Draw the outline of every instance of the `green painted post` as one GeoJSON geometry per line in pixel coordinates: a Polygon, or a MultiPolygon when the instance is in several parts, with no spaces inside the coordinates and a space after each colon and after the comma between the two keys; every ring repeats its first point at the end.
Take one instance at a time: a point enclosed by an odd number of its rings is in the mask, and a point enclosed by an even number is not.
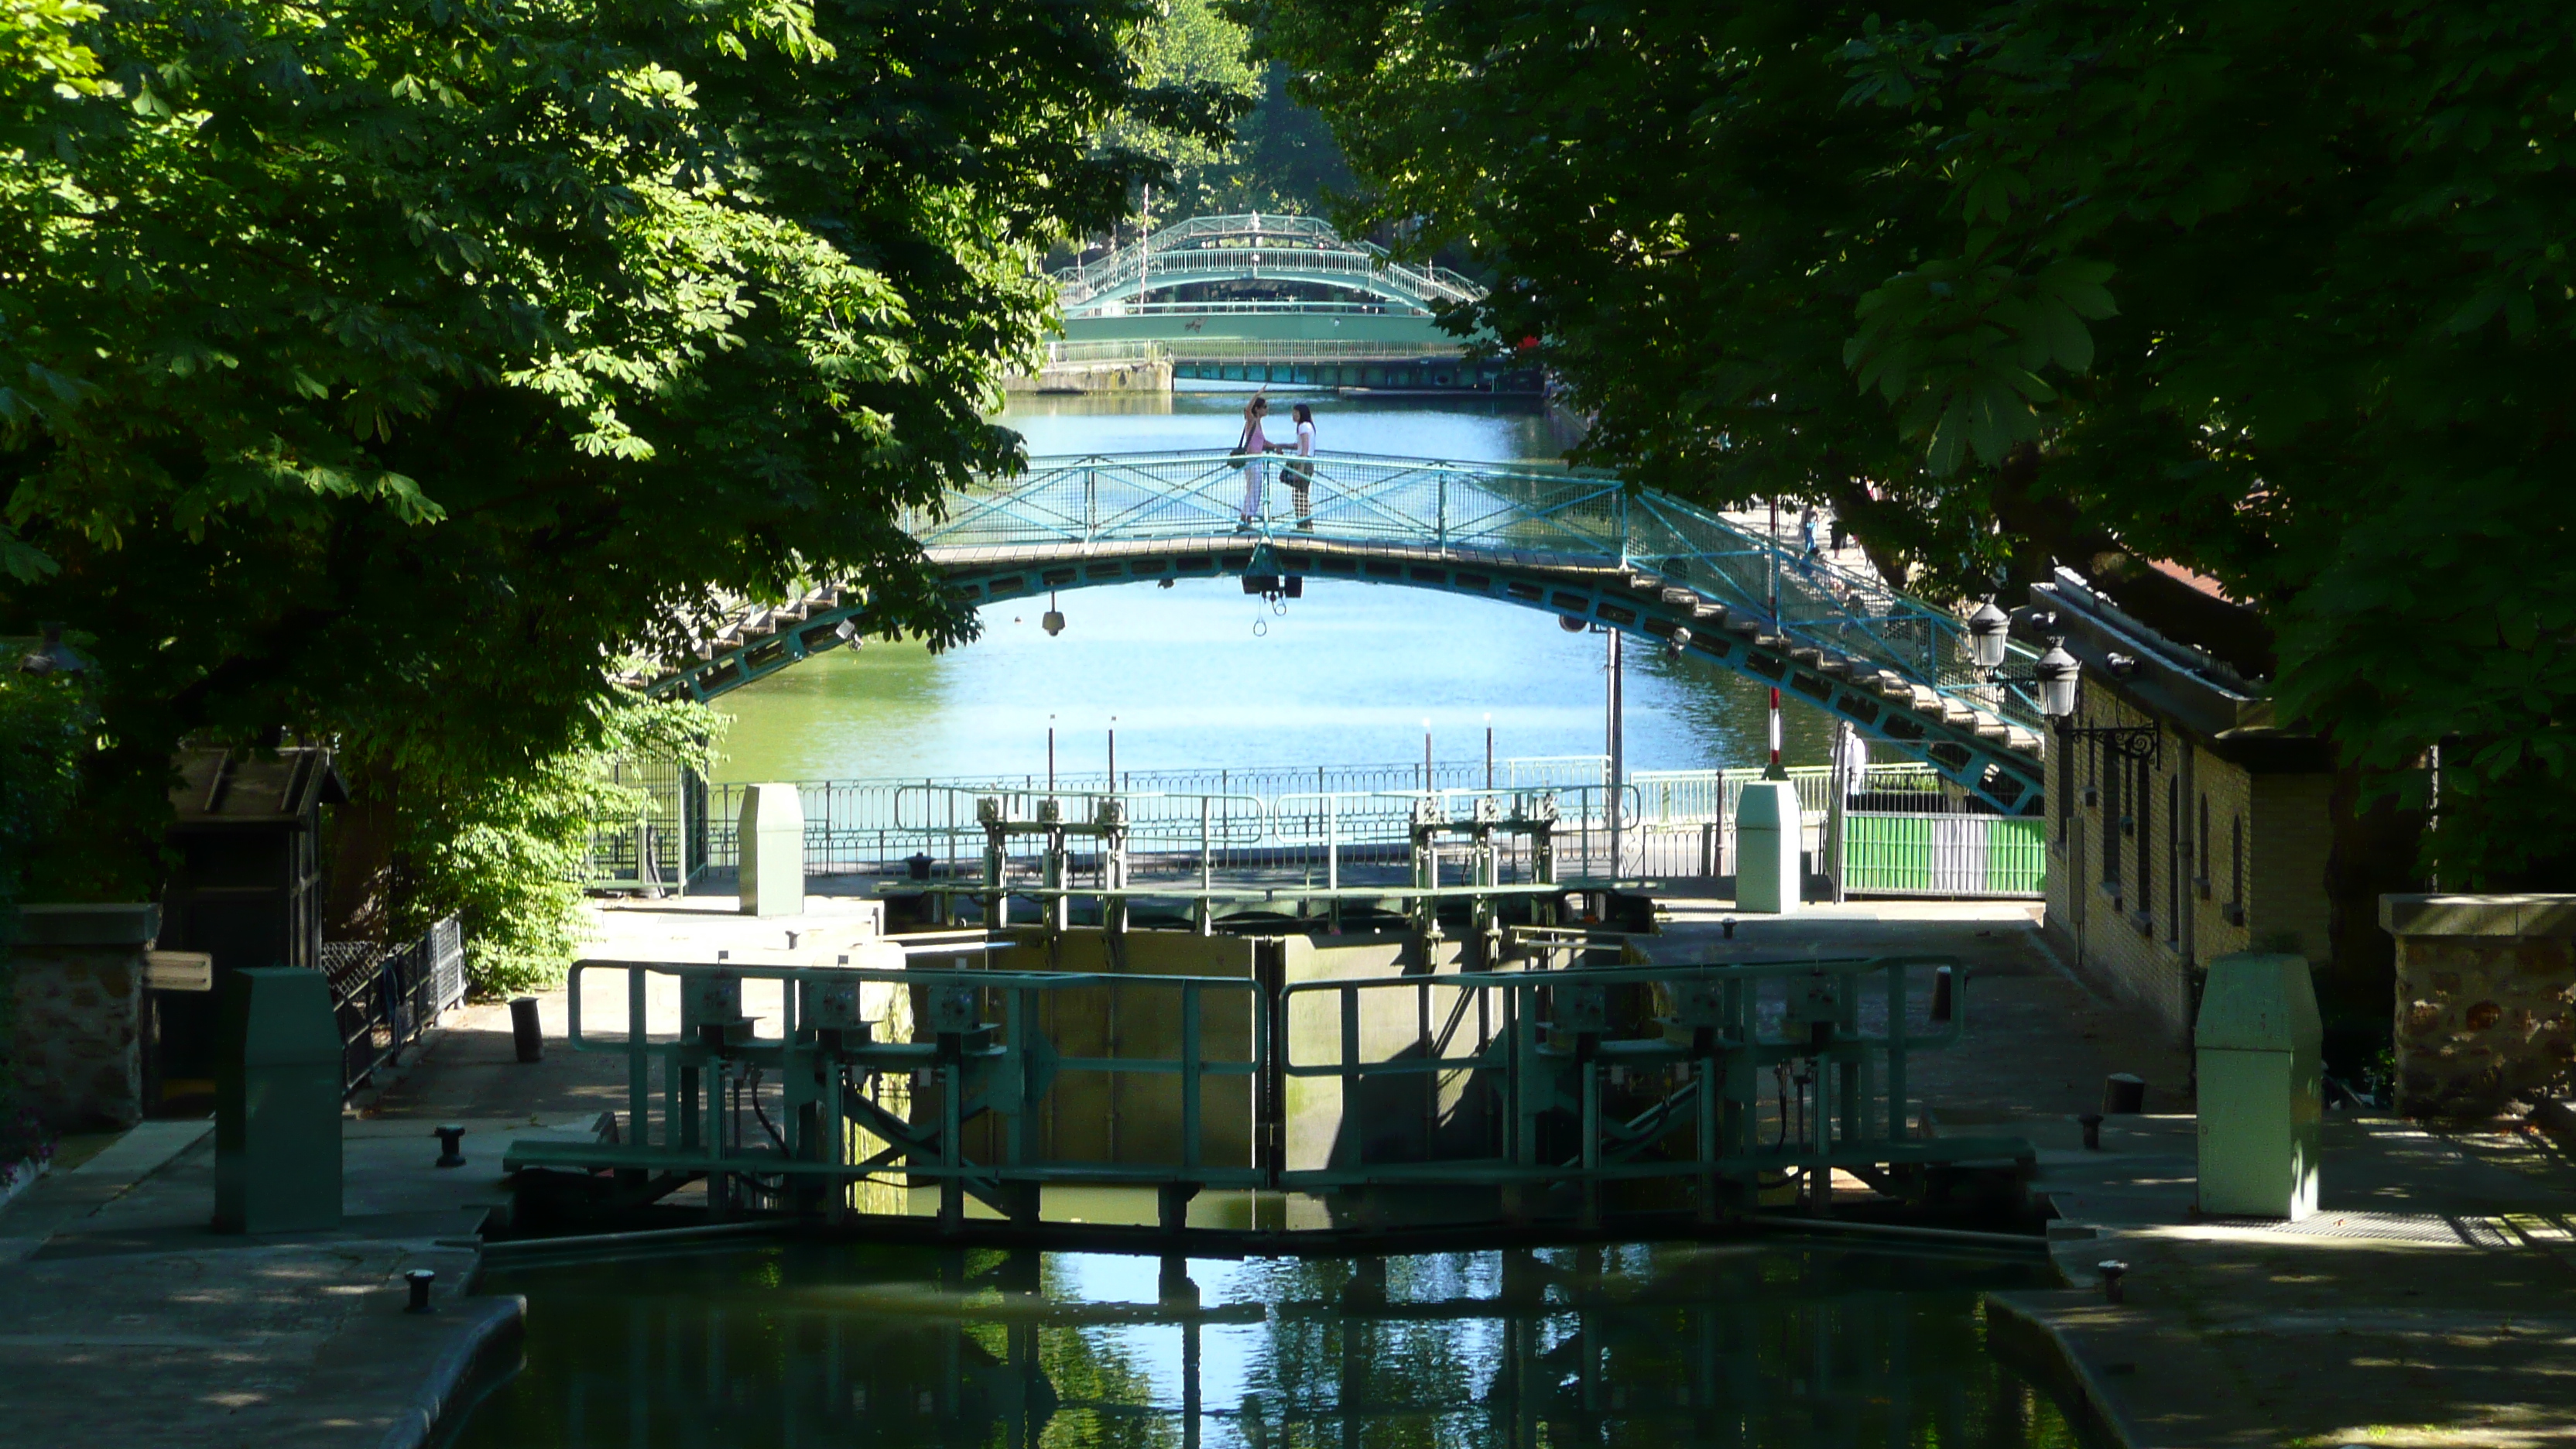
{"type": "Polygon", "coordinates": [[[279,967],[235,970],[224,983],[222,1054],[218,1066],[216,1130],[217,1150],[215,1225],[219,1231],[251,1234],[335,1229],[342,1222],[342,1047],[327,979],[315,970],[279,967]]]}
{"type": "MultiPolygon", "coordinates": [[[[637,1148],[651,1145],[649,1125],[650,1057],[644,1047],[646,1035],[646,973],[641,966],[628,966],[627,971],[627,1039],[629,1059],[629,1121],[625,1140],[637,1148]]],[[[665,1132],[666,1146],[671,1135],[666,1124],[665,1132]]]]}
{"type": "Polygon", "coordinates": [[[1201,1023],[1201,988],[1193,984],[1182,987],[1182,1127],[1184,1166],[1191,1169],[1199,1167],[1202,1161],[1201,1126],[1202,1102],[1201,1023]]]}
{"type": "MultiPolygon", "coordinates": [[[[1906,1065],[1906,1028],[1909,972],[1901,963],[1887,966],[1887,1019],[1888,1023],[1887,1070],[1888,1137],[1891,1142],[1902,1142],[1907,1136],[1906,1100],[1908,1088],[1906,1065]]],[[[1957,998],[1953,995],[1953,1013],[1957,1011],[1957,998]]]]}

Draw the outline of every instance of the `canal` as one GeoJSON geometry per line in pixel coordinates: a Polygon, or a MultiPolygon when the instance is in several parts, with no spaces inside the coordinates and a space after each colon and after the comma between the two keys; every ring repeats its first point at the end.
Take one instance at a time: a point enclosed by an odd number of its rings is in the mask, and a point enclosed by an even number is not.
{"type": "MultiPolygon", "coordinates": [[[[939,656],[909,641],[832,652],[726,696],[719,706],[733,718],[717,780],[1005,776],[1044,771],[1047,726],[1057,726],[1062,769],[1101,770],[1114,718],[1122,770],[1419,761],[1426,718],[1441,760],[1480,758],[1488,719],[1502,757],[1596,755],[1604,751],[1603,637],[1563,631],[1552,616],[1431,591],[1314,579],[1280,613],[1227,578],[1082,590],[1062,597],[1067,629],[1052,639],[1041,630],[1042,602],[987,607],[979,641],[939,656]]],[[[1632,643],[1627,646],[1627,761],[1635,771],[1759,764],[1765,748],[1764,691],[1740,675],[1632,643]]],[[[1311,397],[1322,449],[1491,462],[1556,463],[1572,438],[1535,402],[1311,397]]],[[[1017,396],[999,421],[1022,432],[1033,455],[1230,448],[1239,427],[1242,393],[1185,392],[1167,396],[1017,396]]],[[[1790,706],[1784,750],[1792,763],[1824,763],[1828,725],[1815,710],[1790,706]]],[[[1282,394],[1269,434],[1290,437],[1282,394]]]]}
{"type": "Polygon", "coordinates": [[[498,1384],[465,1421],[451,1449],[850,1445],[1065,1446],[1497,1446],[1663,1444],[1762,1446],[1904,1445],[2050,1449],[2079,1442],[2056,1403],[1989,1350],[1982,1293],[2046,1285],[2040,1259],[1861,1249],[1776,1239],[1760,1243],[1665,1243],[1348,1259],[1190,1260],[1183,1280],[1152,1258],[850,1245],[787,1246],[493,1272],[485,1286],[529,1298],[524,1371],[498,1384]]]}

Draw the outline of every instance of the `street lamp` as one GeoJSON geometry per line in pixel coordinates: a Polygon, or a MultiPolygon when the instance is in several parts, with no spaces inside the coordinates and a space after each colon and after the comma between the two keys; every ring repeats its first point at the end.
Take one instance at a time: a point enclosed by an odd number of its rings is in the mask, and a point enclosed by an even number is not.
{"type": "MultiPolygon", "coordinates": [[[[2035,663],[2033,672],[2038,691],[2041,714],[2052,721],[2063,721],[2071,717],[2074,711],[2081,670],[2079,662],[2063,647],[2062,640],[2052,639],[2049,648],[2035,663]]],[[[2001,639],[1999,634],[1994,647],[2001,654],[2001,639]]]]}
{"type": "Polygon", "coordinates": [[[2005,661],[2011,617],[1989,599],[1965,623],[1973,663],[1982,671],[2000,670],[2005,661]]]}

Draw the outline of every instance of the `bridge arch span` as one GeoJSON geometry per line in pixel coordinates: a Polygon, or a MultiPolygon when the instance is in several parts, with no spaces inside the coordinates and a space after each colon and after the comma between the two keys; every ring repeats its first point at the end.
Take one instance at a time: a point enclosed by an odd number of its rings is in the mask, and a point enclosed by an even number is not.
{"type": "MultiPolygon", "coordinates": [[[[959,602],[982,606],[1086,588],[1185,578],[1293,576],[1435,590],[1502,602],[1617,629],[1778,687],[1919,759],[2006,814],[2036,813],[2044,791],[2043,738],[2035,705],[2012,689],[1985,683],[1968,668],[1956,616],[1835,569],[1801,567],[1787,551],[1663,495],[1629,492],[1615,479],[1540,470],[1402,459],[1319,458],[1311,517],[1299,519],[1284,485],[1271,483],[1269,512],[1247,531],[1234,528],[1242,475],[1222,453],[1035,460],[1024,477],[951,497],[945,518],[913,520],[913,530],[959,602]]],[[[697,661],[665,671],[649,689],[709,699],[831,648],[865,625],[866,601],[828,588],[782,608],[747,610],[699,647],[697,661]]]]}
{"type": "Polygon", "coordinates": [[[1470,278],[1442,267],[1398,262],[1372,243],[1348,241],[1320,219],[1302,216],[1252,213],[1194,218],[1165,227],[1107,257],[1052,273],[1067,318],[1113,316],[1123,305],[1156,290],[1186,284],[1225,281],[1285,282],[1359,292],[1402,310],[1426,315],[1442,304],[1477,300],[1484,290],[1470,278]]]}

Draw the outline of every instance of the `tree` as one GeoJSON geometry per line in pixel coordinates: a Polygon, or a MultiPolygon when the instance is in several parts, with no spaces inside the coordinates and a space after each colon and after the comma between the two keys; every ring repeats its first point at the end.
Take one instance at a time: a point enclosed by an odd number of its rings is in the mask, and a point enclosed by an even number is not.
{"type": "Polygon", "coordinates": [[[2568,256],[2576,14],[2531,0],[2470,8],[2426,3],[1919,3],[1899,10],[1755,0],[1698,6],[1271,0],[1258,36],[1332,122],[1364,184],[1346,223],[1406,222],[1415,249],[1462,242],[1488,261],[1500,282],[1458,325],[1544,341],[1543,358],[1598,418],[1583,452],[1643,481],[1725,504],[1770,494],[1832,500],[1890,569],[1931,590],[1973,595],[2064,562],[2120,577],[2122,600],[2153,616],[2200,608],[2200,640],[2277,679],[2277,695],[2384,791],[2419,792],[2426,750],[2448,738],[2435,855],[2446,883],[2527,881],[2576,866],[2568,705],[2576,686],[2576,577],[2568,546],[2570,434],[2557,380],[2576,364],[2568,256]],[[2211,639],[2206,607],[2138,562],[2161,557],[2214,576],[2259,616],[2211,639]]]}
{"type": "Polygon", "coordinates": [[[1033,353],[1053,305],[1031,263],[1054,240],[1106,228],[1155,161],[1089,140],[1122,111],[1181,135],[1217,133],[1219,99],[1203,88],[1140,89],[1130,55],[1148,0],[636,4],[226,0],[7,0],[0,28],[0,488],[7,495],[0,613],[71,621],[94,637],[106,748],[88,764],[86,814],[129,879],[151,875],[172,745],[186,735],[253,739],[280,728],[337,739],[380,809],[402,812],[408,780],[436,801],[543,777],[565,753],[604,744],[618,655],[680,653],[717,598],[771,598],[818,577],[862,588],[873,631],[960,640],[972,617],[942,597],[901,521],[974,472],[1017,467],[1019,440],[983,421],[1001,374],[1033,353]]]}
{"type": "Polygon", "coordinates": [[[1140,34],[1136,49],[1144,80],[1150,89],[1197,88],[1223,97],[1234,126],[1219,136],[1179,131],[1135,117],[1123,117],[1106,128],[1103,142],[1149,155],[1169,167],[1170,179],[1155,197],[1154,216],[1168,220],[1204,214],[1311,211],[1350,179],[1330,130],[1315,111],[1287,96],[1285,68],[1251,59],[1249,31],[1217,0],[1170,0],[1163,17],[1140,34]]]}

